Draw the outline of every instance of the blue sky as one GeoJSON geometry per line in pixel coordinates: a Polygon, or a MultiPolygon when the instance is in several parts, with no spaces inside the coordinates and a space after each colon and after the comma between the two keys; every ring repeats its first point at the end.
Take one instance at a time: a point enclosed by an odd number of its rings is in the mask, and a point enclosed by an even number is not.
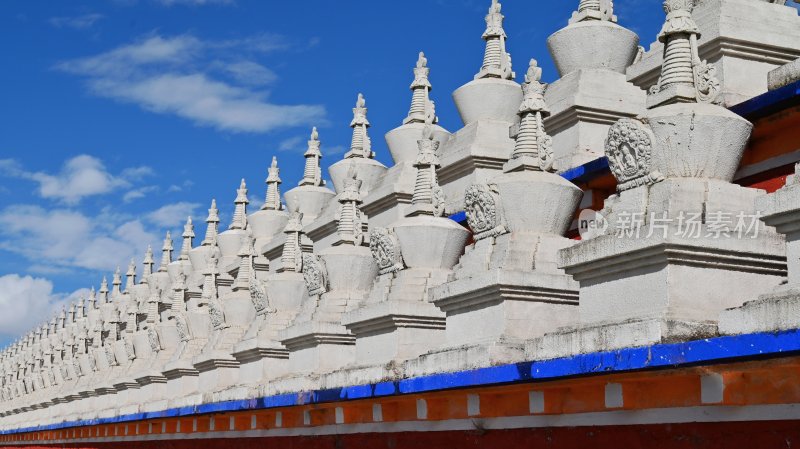
{"type": "MultiPolygon", "coordinates": [[[[420,50],[426,51],[441,125],[455,131],[461,124],[449,95],[479,70],[483,49],[484,16],[490,0],[414,0],[392,1],[139,0],[51,1],[9,0],[0,4],[0,49],[7,62],[0,71],[2,131],[0,135],[0,325],[0,345],[46,317],[54,306],[77,297],[120,264],[124,270],[131,255],[139,262],[148,243],[158,252],[166,229],[178,236],[187,214],[194,217],[199,236],[210,198],[217,197],[225,227],[240,178],[245,177],[255,202],[263,198],[265,173],[272,155],[278,155],[285,191],[301,178],[303,153],[311,125],[319,126],[325,166],[339,159],[349,143],[351,110],[360,91],[366,98],[378,160],[391,163],[381,135],[400,124],[409,107],[412,70],[420,50]]],[[[545,43],[547,35],[564,26],[579,0],[505,0],[504,7],[509,46],[519,77],[531,57],[539,59],[547,81],[556,77],[545,43]]],[[[638,32],[647,47],[664,21],[659,0],[617,0],[619,23],[638,32]]]]}

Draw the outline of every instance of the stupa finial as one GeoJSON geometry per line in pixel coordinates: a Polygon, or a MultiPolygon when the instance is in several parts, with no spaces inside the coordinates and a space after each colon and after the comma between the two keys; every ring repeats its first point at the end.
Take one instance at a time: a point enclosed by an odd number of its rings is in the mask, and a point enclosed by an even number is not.
{"type": "Polygon", "coordinates": [[[171,235],[171,231],[167,231],[162,247],[162,255],[160,265],[158,271],[161,272],[167,272],[167,267],[172,261],[173,244],[171,235]]]}
{"type": "Polygon", "coordinates": [[[108,295],[109,291],[107,279],[105,276],[103,276],[99,290],[100,300],[103,304],[104,303],[108,302],[108,295]]]}
{"type": "Polygon", "coordinates": [[[246,187],[245,179],[241,179],[240,186],[237,190],[237,195],[235,201],[235,208],[233,218],[231,223],[228,229],[234,229],[243,230],[247,228],[247,212],[246,208],[249,203],[247,196],[248,191],[246,187]]]}
{"type": "Polygon", "coordinates": [[[268,170],[268,176],[266,180],[267,187],[266,200],[262,206],[262,210],[282,210],[283,208],[280,197],[280,185],[282,181],[279,175],[280,171],[277,164],[277,158],[273,156],[271,165],[268,170]]]}
{"type": "Polygon", "coordinates": [[[354,158],[358,157],[369,158],[374,158],[375,153],[371,151],[371,140],[368,134],[368,129],[371,125],[367,118],[367,110],[365,98],[362,93],[358,93],[356,105],[353,109],[353,118],[349,126],[353,129],[350,150],[345,154],[345,158],[354,158]]]}
{"type": "Polygon", "coordinates": [[[179,260],[189,260],[189,253],[192,248],[193,244],[193,240],[195,236],[194,227],[191,216],[189,216],[184,226],[182,237],[183,241],[182,242],[181,251],[179,256],[179,260]]]}
{"type": "Polygon", "coordinates": [[[218,266],[218,262],[220,258],[220,251],[216,239],[211,244],[211,249],[207,256],[207,263],[206,268],[203,273],[205,277],[201,296],[203,302],[207,303],[211,300],[217,298],[217,289],[216,280],[219,273],[218,266]]]}
{"type": "Polygon", "coordinates": [[[153,273],[154,259],[152,247],[151,245],[148,245],[143,262],[143,279],[153,273]]]}
{"type": "Polygon", "coordinates": [[[212,199],[211,205],[208,211],[208,216],[206,220],[207,226],[205,237],[202,243],[202,246],[211,246],[216,240],[218,233],[218,228],[220,220],[219,217],[219,212],[217,208],[216,201],[215,199],[212,199]]]}
{"type": "Polygon", "coordinates": [[[338,199],[340,206],[337,214],[339,243],[349,244],[359,246],[363,243],[364,239],[363,226],[363,218],[360,209],[362,201],[360,190],[363,182],[357,178],[357,174],[355,169],[351,164],[344,186],[344,188],[338,199]]]}
{"type": "Polygon", "coordinates": [[[121,271],[119,266],[117,266],[116,270],[113,276],[112,283],[112,298],[117,296],[121,294],[120,288],[122,283],[121,278],[121,271]]]}
{"type": "Polygon", "coordinates": [[[303,233],[302,219],[304,214],[295,209],[290,214],[287,224],[283,231],[286,235],[286,240],[283,247],[281,258],[281,266],[278,271],[284,271],[299,272],[302,265],[302,259],[301,236],[303,233]]]}
{"type": "Polygon", "coordinates": [[[485,19],[487,27],[482,37],[486,42],[486,46],[482,68],[475,78],[477,79],[488,78],[514,79],[515,75],[512,69],[510,56],[506,49],[506,44],[507,36],[503,28],[504,15],[501,13],[502,7],[498,0],[493,0],[485,19]]]}
{"type": "Polygon", "coordinates": [[[250,232],[248,232],[242,237],[239,251],[237,255],[240,257],[240,263],[236,278],[233,285],[234,291],[245,290],[249,290],[251,277],[255,274],[252,273],[253,263],[253,259],[256,254],[254,247],[255,240],[250,232]]]}
{"type": "Polygon", "coordinates": [[[531,59],[525,78],[525,82],[522,86],[523,92],[523,99],[518,112],[520,123],[516,138],[515,148],[508,163],[504,168],[504,172],[510,172],[524,170],[552,171],[553,152],[552,147],[552,138],[546,133],[543,123],[543,119],[551,114],[544,98],[545,87],[541,82],[542,70],[535,59],[531,59]]]}
{"type": "Polygon", "coordinates": [[[128,269],[126,273],[126,279],[125,292],[129,292],[131,288],[135,285],[136,271],[136,266],[135,259],[131,258],[130,263],[129,261],[128,269]]]}
{"type": "Polygon", "coordinates": [[[664,55],[660,77],[657,84],[650,89],[647,105],[651,108],[667,104],[683,102],[717,103],[720,91],[720,83],[716,76],[716,67],[699,58],[698,43],[701,33],[692,15],[696,0],[664,0],[664,9],[667,14],[666,19],[658,38],[664,45],[664,55]]]}
{"type": "MultiPolygon", "coordinates": [[[[412,101],[409,113],[403,124],[410,123],[424,123],[429,119],[426,115],[426,106],[430,100],[429,93],[433,88],[428,78],[430,70],[427,66],[427,59],[422,51],[419,56],[414,72],[415,78],[411,85],[412,95],[412,101]]],[[[431,123],[438,123],[438,118],[434,115],[431,123]]]]}
{"type": "Polygon", "coordinates": [[[304,174],[302,179],[299,183],[300,186],[322,186],[326,183],[322,180],[322,176],[320,162],[322,155],[320,150],[321,144],[318,132],[316,127],[313,127],[308,144],[307,150],[304,154],[305,160],[304,174]]]}
{"type": "Polygon", "coordinates": [[[436,153],[441,142],[434,140],[432,125],[429,120],[423,130],[422,139],[418,140],[418,153],[413,165],[417,170],[410,215],[430,215],[438,217],[444,215],[444,194],[438,183],[436,171],[441,165],[436,153]]]}
{"type": "Polygon", "coordinates": [[[597,20],[617,22],[617,18],[614,14],[614,9],[613,0],[580,0],[578,10],[573,15],[569,22],[571,24],[586,21],[597,20]]]}

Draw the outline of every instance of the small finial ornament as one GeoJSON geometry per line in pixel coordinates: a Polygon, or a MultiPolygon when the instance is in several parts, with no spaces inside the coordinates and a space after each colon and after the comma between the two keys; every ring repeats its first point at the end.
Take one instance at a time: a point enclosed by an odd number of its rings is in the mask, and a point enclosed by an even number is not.
{"type": "Polygon", "coordinates": [[[135,285],[136,271],[136,266],[135,259],[132,258],[129,263],[128,269],[126,273],[126,278],[127,278],[126,282],[125,291],[129,292],[131,288],[135,285]]]}
{"type": "Polygon", "coordinates": [[[602,21],[609,21],[613,23],[617,23],[617,18],[614,14],[614,6],[612,0],[580,0],[579,6],[577,11],[573,13],[572,17],[568,23],[572,24],[580,22],[597,20],[602,21]]]}
{"type": "Polygon", "coordinates": [[[104,275],[101,282],[100,290],[99,288],[100,299],[102,303],[104,303],[108,302],[108,295],[109,291],[107,279],[104,275]]]}
{"type": "Polygon", "coordinates": [[[235,201],[234,200],[235,206],[234,215],[231,223],[228,229],[235,230],[243,230],[247,228],[247,212],[246,208],[249,203],[247,196],[248,191],[246,187],[245,179],[241,179],[240,186],[237,190],[237,195],[235,201]]]}
{"type": "Polygon", "coordinates": [[[353,129],[350,150],[345,154],[345,158],[374,158],[375,153],[371,151],[371,140],[368,134],[368,129],[371,125],[367,118],[367,111],[366,102],[363,94],[359,93],[357,99],[356,105],[353,109],[353,118],[349,126],[353,129]]]}
{"type": "Polygon", "coordinates": [[[282,210],[283,208],[280,197],[280,185],[282,181],[279,175],[280,171],[277,164],[277,158],[273,156],[271,165],[268,170],[268,176],[266,180],[267,188],[266,198],[261,210],[282,210]]]}
{"type": "Polygon", "coordinates": [[[283,231],[286,236],[286,240],[284,244],[281,259],[282,266],[277,270],[280,272],[287,271],[300,272],[302,267],[302,253],[301,242],[303,231],[302,221],[304,214],[295,209],[290,213],[288,221],[283,231]]]}
{"type": "Polygon", "coordinates": [[[436,171],[441,165],[436,153],[441,143],[433,139],[432,123],[428,122],[423,129],[422,139],[418,140],[418,153],[413,165],[417,170],[416,179],[409,216],[422,215],[430,215],[438,217],[444,216],[445,204],[443,191],[438,183],[436,171]]]}
{"type": "Polygon", "coordinates": [[[491,78],[498,78],[512,80],[515,76],[511,66],[511,59],[509,54],[506,49],[506,44],[507,36],[503,28],[504,15],[501,13],[502,7],[498,0],[493,0],[485,19],[487,27],[482,37],[486,42],[486,46],[483,63],[480,71],[475,77],[476,79],[491,78]]]}
{"type": "Polygon", "coordinates": [[[320,163],[322,155],[320,148],[321,147],[321,143],[319,139],[319,134],[316,127],[313,127],[308,144],[307,150],[304,154],[305,160],[304,174],[302,179],[299,183],[300,186],[323,186],[326,184],[322,178],[320,163]]]}
{"type": "Polygon", "coordinates": [[[182,237],[183,238],[181,250],[179,257],[179,260],[189,260],[189,253],[192,248],[193,244],[193,240],[195,236],[193,223],[191,217],[189,216],[184,226],[182,237]]]}
{"type": "Polygon", "coordinates": [[[144,271],[143,272],[143,278],[147,277],[153,273],[154,259],[152,247],[151,245],[148,245],[145,256],[143,262],[144,271]]]}
{"type": "MultiPolygon", "coordinates": [[[[422,51],[420,52],[414,73],[415,77],[411,85],[412,95],[412,101],[408,116],[404,119],[403,124],[412,123],[425,123],[428,119],[426,112],[426,106],[430,100],[429,96],[432,86],[428,79],[430,70],[427,66],[427,59],[422,51]]],[[[438,118],[434,115],[431,123],[438,123],[438,118]]]]}
{"type": "Polygon", "coordinates": [[[525,82],[522,86],[523,94],[523,99],[518,112],[520,123],[515,140],[515,148],[509,161],[504,168],[504,172],[510,172],[524,170],[553,171],[553,159],[552,138],[546,133],[542,120],[550,115],[550,111],[544,99],[545,85],[541,83],[542,70],[535,59],[531,59],[525,77],[525,82]]]}
{"type": "Polygon", "coordinates": [[[167,231],[162,247],[162,256],[158,272],[167,272],[167,267],[172,261],[173,244],[170,231],[167,231]]]}
{"type": "Polygon", "coordinates": [[[648,108],[681,102],[719,103],[721,86],[716,74],[716,67],[699,57],[698,43],[701,33],[691,14],[695,6],[695,0],[665,0],[663,7],[668,16],[657,39],[664,44],[664,56],[658,83],[649,90],[648,108]]]}
{"type": "Polygon", "coordinates": [[[216,240],[218,233],[218,228],[220,220],[219,217],[219,212],[217,208],[216,201],[215,199],[212,199],[211,205],[208,211],[208,216],[206,219],[207,227],[205,237],[202,243],[202,246],[211,246],[216,240]]]}
{"type": "Polygon", "coordinates": [[[357,246],[361,246],[364,241],[364,232],[363,234],[364,220],[360,208],[362,201],[360,190],[363,182],[357,178],[357,174],[352,164],[348,171],[343,191],[338,200],[340,204],[337,216],[338,225],[337,230],[339,237],[339,244],[348,244],[357,246]]]}

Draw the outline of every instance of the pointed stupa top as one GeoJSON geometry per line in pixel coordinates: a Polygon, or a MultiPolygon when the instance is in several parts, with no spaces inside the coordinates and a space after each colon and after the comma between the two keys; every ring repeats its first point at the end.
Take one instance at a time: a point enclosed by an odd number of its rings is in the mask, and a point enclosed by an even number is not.
{"type": "Polygon", "coordinates": [[[89,309],[92,310],[97,308],[97,297],[96,292],[94,286],[90,287],[90,291],[88,299],[89,305],[89,309]]]}
{"type": "Polygon", "coordinates": [[[283,208],[280,197],[280,185],[282,182],[279,175],[280,171],[277,164],[277,158],[273,156],[271,165],[268,170],[268,176],[266,180],[267,188],[266,199],[261,209],[264,210],[282,210],[283,208]]]}
{"type": "Polygon", "coordinates": [[[151,245],[148,245],[145,256],[143,262],[143,278],[153,273],[154,259],[153,255],[153,251],[151,245]]]}
{"type": "Polygon", "coordinates": [[[409,216],[420,215],[428,215],[440,217],[444,214],[444,194],[438,183],[436,171],[441,165],[436,153],[441,143],[433,139],[433,131],[431,123],[426,123],[423,133],[422,139],[418,140],[418,153],[414,163],[417,173],[409,216]]]}
{"type": "Polygon", "coordinates": [[[256,254],[254,247],[255,240],[250,232],[248,232],[241,238],[241,245],[237,255],[240,257],[240,263],[236,278],[233,285],[233,291],[248,290],[250,285],[250,279],[253,274],[251,271],[253,266],[253,258],[256,254]]]}
{"type": "Polygon", "coordinates": [[[207,257],[207,266],[203,273],[205,277],[204,280],[201,297],[206,302],[217,297],[217,290],[216,281],[219,271],[217,266],[220,258],[221,257],[219,248],[216,239],[211,243],[211,249],[207,257]]]}
{"type": "Polygon", "coordinates": [[[414,72],[415,78],[411,85],[412,95],[412,101],[410,110],[406,119],[404,119],[403,124],[412,123],[425,123],[428,119],[425,113],[433,113],[431,123],[437,123],[439,118],[435,116],[435,109],[426,109],[426,105],[430,102],[429,93],[432,89],[431,85],[428,78],[430,70],[427,66],[427,59],[422,51],[419,56],[414,72]]]}
{"type": "Polygon", "coordinates": [[[365,99],[363,94],[359,93],[357,99],[356,105],[353,109],[353,118],[349,126],[353,129],[350,150],[345,154],[345,158],[354,158],[358,157],[367,158],[374,158],[375,153],[371,151],[371,140],[368,134],[368,128],[371,126],[367,118],[367,109],[365,99]]]}
{"type": "Polygon", "coordinates": [[[580,0],[579,6],[577,11],[573,13],[572,17],[569,22],[571,24],[581,22],[594,20],[609,21],[615,23],[617,22],[617,18],[614,14],[613,0],[580,0]]]}
{"type": "Polygon", "coordinates": [[[511,58],[506,49],[506,42],[507,36],[503,28],[504,15],[501,13],[502,7],[498,0],[492,0],[488,13],[485,19],[487,27],[482,37],[486,42],[486,46],[483,64],[480,71],[475,77],[476,79],[489,78],[499,78],[511,80],[515,77],[512,69],[511,58]]]}
{"type": "Polygon", "coordinates": [[[216,240],[218,233],[218,228],[220,220],[219,217],[219,212],[217,208],[215,199],[212,199],[211,205],[208,211],[208,216],[206,220],[207,226],[205,237],[202,243],[202,246],[211,246],[216,240]]]}
{"type": "Polygon", "coordinates": [[[302,257],[301,240],[303,232],[302,218],[304,214],[296,210],[291,212],[286,226],[283,231],[286,235],[286,240],[283,247],[281,259],[281,266],[278,270],[279,272],[288,271],[297,272],[301,264],[302,257]]]}
{"type": "Polygon", "coordinates": [[[195,236],[194,227],[191,216],[188,216],[185,224],[182,236],[183,240],[179,257],[179,260],[189,260],[189,253],[192,248],[193,244],[193,240],[195,236]]]}
{"type": "Polygon", "coordinates": [[[172,261],[173,242],[172,241],[171,232],[167,231],[162,247],[162,256],[158,272],[167,272],[167,267],[172,261]]]}
{"type": "Polygon", "coordinates": [[[657,84],[651,88],[647,103],[649,108],[667,104],[682,102],[699,102],[712,103],[717,100],[720,90],[720,83],[716,76],[716,68],[699,58],[698,43],[701,33],[692,15],[696,0],[664,0],[664,9],[667,14],[666,20],[657,39],[665,45],[660,77],[657,84]]]}
{"type": "Polygon", "coordinates": [[[129,264],[128,269],[126,273],[126,280],[125,291],[128,292],[135,285],[136,271],[136,264],[134,259],[132,258],[129,264]]]}
{"type": "Polygon", "coordinates": [[[100,298],[101,302],[104,303],[108,302],[108,295],[109,291],[108,286],[107,279],[105,276],[102,278],[101,285],[99,290],[100,298]]]}
{"type": "Polygon", "coordinates": [[[185,296],[185,290],[187,289],[186,282],[186,276],[184,272],[179,272],[174,283],[173,282],[172,288],[174,293],[173,300],[171,306],[171,310],[175,312],[186,311],[185,296]]]}
{"type": "Polygon", "coordinates": [[[543,119],[551,114],[544,98],[545,85],[541,83],[542,70],[535,59],[531,59],[523,86],[523,99],[518,112],[520,123],[516,136],[515,148],[509,161],[504,168],[504,172],[510,172],[523,170],[552,171],[553,152],[552,147],[552,138],[546,133],[543,123],[543,119]]]}
{"type": "Polygon", "coordinates": [[[343,190],[338,199],[340,205],[337,217],[338,222],[337,229],[338,235],[341,243],[359,246],[363,241],[363,220],[360,208],[362,201],[360,192],[362,181],[357,178],[357,173],[352,165],[348,171],[348,177],[345,182],[343,190]]]}
{"type": "Polygon", "coordinates": [[[120,268],[118,265],[113,276],[112,285],[112,298],[117,296],[121,294],[120,288],[122,283],[121,278],[121,273],[120,268]]]}
{"type": "Polygon", "coordinates": [[[76,306],[75,313],[76,311],[75,318],[76,320],[81,319],[85,317],[85,297],[81,296],[78,301],[76,306]]]}
{"type": "Polygon", "coordinates": [[[228,229],[235,230],[243,230],[247,228],[247,212],[246,208],[249,203],[247,196],[248,191],[246,187],[245,179],[241,179],[240,186],[237,190],[237,195],[235,201],[235,208],[233,218],[231,223],[228,229]]]}
{"type": "Polygon", "coordinates": [[[308,148],[304,154],[305,160],[305,165],[303,177],[299,184],[301,186],[323,186],[326,184],[322,179],[320,164],[322,154],[320,150],[321,143],[319,139],[319,135],[316,126],[312,130],[308,144],[308,148]]]}

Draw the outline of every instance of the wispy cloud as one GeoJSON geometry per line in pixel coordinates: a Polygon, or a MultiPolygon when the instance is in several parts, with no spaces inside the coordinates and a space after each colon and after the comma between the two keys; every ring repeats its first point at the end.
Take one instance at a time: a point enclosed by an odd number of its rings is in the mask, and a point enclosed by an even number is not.
{"type": "Polygon", "coordinates": [[[132,43],[95,56],[62,62],[56,67],[62,71],[86,77],[90,91],[96,95],[135,104],[149,111],[164,114],[172,114],[192,121],[196,124],[234,132],[265,132],[278,128],[298,126],[324,121],[325,111],[321,105],[281,105],[268,101],[269,92],[257,89],[274,83],[278,78],[275,72],[247,58],[252,52],[263,53],[285,48],[286,42],[283,37],[265,34],[239,40],[203,41],[191,35],[168,37],[150,35],[132,43]]]}
{"type": "Polygon", "coordinates": [[[169,228],[178,226],[184,223],[187,217],[193,215],[195,211],[201,206],[199,203],[179,202],[174,204],[166,205],[146,215],[147,220],[154,224],[164,228],[169,228]]]}
{"type": "Polygon", "coordinates": [[[278,146],[278,151],[293,151],[303,149],[305,144],[305,139],[300,136],[296,136],[288,138],[281,141],[278,146]]]}
{"type": "Polygon", "coordinates": [[[108,193],[116,189],[130,186],[132,181],[152,173],[152,169],[148,167],[138,167],[127,169],[119,175],[114,175],[107,171],[103,163],[97,158],[87,155],[80,155],[67,160],[59,172],[54,174],[43,172],[34,172],[26,170],[16,161],[12,159],[0,160],[0,175],[30,180],[39,184],[38,193],[43,198],[58,200],[71,205],[79,203],[83,198],[108,193]]]}
{"type": "Polygon", "coordinates": [[[92,14],[87,14],[78,16],[66,17],[51,17],[48,21],[51,25],[57,28],[61,28],[84,29],[92,27],[97,22],[105,17],[105,15],[94,13],[92,14]]]}

